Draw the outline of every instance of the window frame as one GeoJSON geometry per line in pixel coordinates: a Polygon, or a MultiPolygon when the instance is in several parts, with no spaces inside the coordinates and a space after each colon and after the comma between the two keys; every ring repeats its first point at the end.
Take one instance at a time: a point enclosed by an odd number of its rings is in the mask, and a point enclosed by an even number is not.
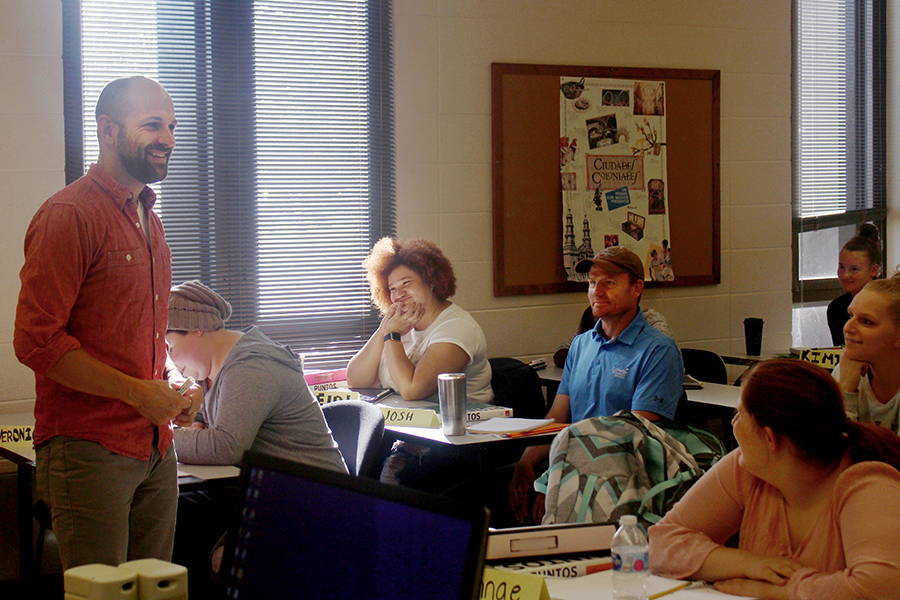
{"type": "Polygon", "coordinates": [[[854,0],[854,14],[855,46],[852,66],[853,82],[847,84],[856,94],[853,101],[857,107],[861,102],[871,114],[871,121],[858,122],[855,112],[847,110],[847,118],[855,125],[849,132],[847,168],[846,210],[840,213],[801,217],[800,178],[801,161],[799,137],[799,100],[800,96],[799,59],[800,0],[793,0],[792,5],[792,218],[792,297],[795,304],[804,305],[831,301],[843,292],[837,277],[837,256],[835,256],[835,276],[827,278],[800,279],[801,233],[849,226],[858,227],[861,223],[871,222],[881,231],[882,254],[886,256],[886,219],[887,215],[886,188],[886,81],[887,21],[885,0],[854,0]],[[871,181],[867,182],[853,157],[870,155],[875,163],[871,165],[871,181]],[[866,21],[865,6],[871,7],[874,22],[870,26],[866,21]],[[852,199],[871,195],[873,207],[865,207],[866,202],[852,199]],[[871,88],[872,102],[867,102],[866,89],[871,88]],[[866,45],[866,34],[871,34],[871,50],[866,45]],[[866,62],[871,51],[871,64],[866,62]]]}

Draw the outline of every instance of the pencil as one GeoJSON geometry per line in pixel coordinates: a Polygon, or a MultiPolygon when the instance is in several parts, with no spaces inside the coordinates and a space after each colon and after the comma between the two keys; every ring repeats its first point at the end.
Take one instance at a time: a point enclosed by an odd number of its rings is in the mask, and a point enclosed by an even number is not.
{"type": "Polygon", "coordinates": [[[375,397],[371,401],[371,403],[375,403],[388,396],[395,392],[393,389],[387,388],[377,393],[375,397]]]}
{"type": "Polygon", "coordinates": [[[654,600],[661,597],[668,595],[685,588],[692,584],[692,582],[684,582],[670,589],[660,592],[648,596],[648,600],[654,600]]]}

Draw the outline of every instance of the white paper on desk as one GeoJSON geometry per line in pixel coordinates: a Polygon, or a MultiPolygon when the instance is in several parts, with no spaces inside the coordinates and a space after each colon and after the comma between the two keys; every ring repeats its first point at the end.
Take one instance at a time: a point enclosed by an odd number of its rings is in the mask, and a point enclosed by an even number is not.
{"type": "MultiPolygon", "coordinates": [[[[612,600],[613,596],[612,579],[612,571],[604,571],[582,577],[568,578],[544,578],[552,600],[612,600]]],[[[728,599],[746,598],[722,593],[711,587],[697,589],[683,589],[662,597],[668,600],[713,600],[717,598],[728,599]]],[[[671,589],[683,582],[650,575],[647,587],[648,596],[671,589]]]]}
{"type": "Polygon", "coordinates": [[[501,434],[523,432],[529,431],[552,423],[554,419],[530,419],[510,417],[497,417],[481,422],[477,422],[467,427],[468,431],[473,433],[496,434],[501,434]]]}
{"type": "Polygon", "coordinates": [[[235,477],[240,476],[240,468],[230,465],[191,465],[178,463],[177,470],[179,477],[190,476],[205,480],[235,477]]]}

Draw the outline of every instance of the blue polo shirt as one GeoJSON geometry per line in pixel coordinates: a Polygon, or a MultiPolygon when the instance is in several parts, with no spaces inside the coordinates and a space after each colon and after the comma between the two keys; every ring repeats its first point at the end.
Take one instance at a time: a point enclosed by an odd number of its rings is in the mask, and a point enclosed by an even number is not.
{"type": "Polygon", "coordinates": [[[569,396],[572,422],[598,416],[609,416],[621,410],[644,410],[673,418],[683,391],[683,364],[680,352],[674,340],[646,323],[643,313],[639,308],[636,316],[619,336],[611,342],[605,338],[600,319],[594,329],[577,336],[571,344],[558,392],[569,396]]]}

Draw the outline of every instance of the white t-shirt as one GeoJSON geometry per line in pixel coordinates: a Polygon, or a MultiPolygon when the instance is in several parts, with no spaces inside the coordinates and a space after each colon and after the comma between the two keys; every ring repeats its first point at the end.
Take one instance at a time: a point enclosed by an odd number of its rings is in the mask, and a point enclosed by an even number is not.
{"type": "MultiPolygon", "coordinates": [[[[492,372],[487,357],[487,346],[485,337],[479,325],[466,311],[452,303],[423,331],[412,330],[403,336],[401,340],[408,358],[415,366],[432,343],[452,343],[463,349],[469,357],[469,362],[463,370],[466,376],[467,400],[471,402],[493,403],[493,391],[490,385],[492,372]]],[[[379,365],[379,379],[383,387],[396,388],[390,375],[383,353],[379,365]]],[[[437,402],[437,393],[426,400],[437,402]]]]}
{"type": "MultiPolygon", "coordinates": [[[[886,403],[881,403],[876,397],[868,377],[861,377],[858,392],[843,392],[845,412],[852,421],[871,422],[890,429],[896,433],[900,424],[900,390],[886,403]]],[[[838,364],[832,373],[836,380],[840,381],[840,364],[838,364]]]]}

